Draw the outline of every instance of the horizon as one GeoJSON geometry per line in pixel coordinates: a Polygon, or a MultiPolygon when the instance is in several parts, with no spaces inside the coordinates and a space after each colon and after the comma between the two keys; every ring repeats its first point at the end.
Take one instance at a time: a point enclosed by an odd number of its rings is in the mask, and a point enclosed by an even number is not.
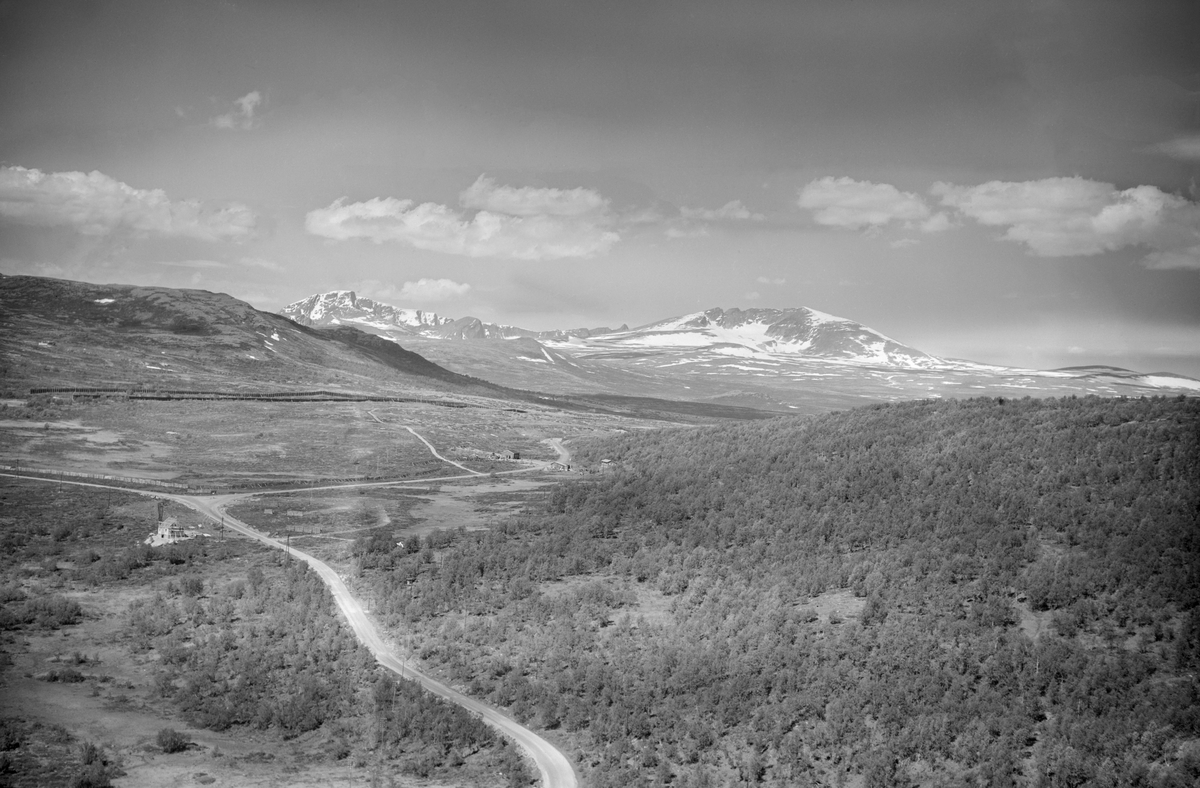
{"type": "Polygon", "coordinates": [[[363,3],[349,9],[318,4],[138,2],[48,2],[0,9],[0,271],[86,281],[217,290],[272,312],[314,294],[344,289],[395,306],[541,330],[648,323],[712,308],[811,308],[858,322],[932,355],[1028,369],[1099,366],[1200,376],[1200,57],[1189,34],[1200,20],[1194,3],[1048,2],[1041,4],[754,2],[539,4],[525,2],[363,3]]]}

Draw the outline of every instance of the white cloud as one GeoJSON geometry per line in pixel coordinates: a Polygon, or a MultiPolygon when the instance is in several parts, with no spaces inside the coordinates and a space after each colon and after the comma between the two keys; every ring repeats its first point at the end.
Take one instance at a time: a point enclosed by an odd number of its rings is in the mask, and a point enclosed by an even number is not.
{"type": "Polygon", "coordinates": [[[1180,269],[1193,269],[1200,270],[1200,244],[1187,248],[1152,252],[1144,258],[1142,262],[1146,267],[1157,270],[1180,269]]]}
{"type": "Polygon", "coordinates": [[[704,226],[697,226],[685,224],[681,226],[668,226],[664,233],[670,239],[677,239],[699,237],[704,237],[710,234],[709,230],[704,226]]]}
{"type": "Polygon", "coordinates": [[[422,278],[416,281],[408,281],[404,283],[399,293],[399,298],[405,301],[422,303],[444,301],[463,295],[472,287],[468,284],[455,282],[449,279],[436,279],[422,278]]]}
{"type": "Polygon", "coordinates": [[[212,124],[218,128],[225,129],[236,129],[249,130],[255,126],[254,117],[256,108],[261,105],[263,99],[261,93],[255,90],[237,99],[233,102],[238,108],[212,119],[212,124]]]}
{"type": "Polygon", "coordinates": [[[245,257],[240,260],[241,265],[261,268],[272,272],[281,273],[287,271],[282,265],[270,260],[262,258],[255,258],[245,257]]]}
{"type": "Polygon", "coordinates": [[[215,269],[229,267],[224,263],[217,261],[201,259],[195,260],[173,261],[157,261],[157,265],[172,267],[199,269],[215,269]]]}
{"type": "Polygon", "coordinates": [[[891,242],[889,245],[893,248],[903,248],[919,244],[921,242],[912,238],[903,238],[891,242]]]}
{"type": "Polygon", "coordinates": [[[1188,137],[1180,137],[1151,146],[1145,150],[1149,152],[1161,154],[1174,158],[1187,161],[1200,161],[1200,136],[1192,136],[1188,137]]]}
{"type": "Polygon", "coordinates": [[[162,190],[138,190],[97,171],[49,173],[17,166],[0,168],[0,217],[35,226],[70,227],[83,234],[99,236],[123,229],[141,237],[189,237],[207,241],[240,240],[251,236],[257,217],[247,206],[237,203],[214,206],[195,200],[172,201],[162,190]]]}
{"type": "Polygon", "coordinates": [[[471,215],[441,204],[393,198],[376,198],[351,204],[342,197],[327,207],[308,212],[305,228],[314,235],[337,240],[368,239],[375,242],[398,241],[423,249],[472,257],[502,257],[537,260],[590,257],[607,251],[621,237],[609,228],[608,202],[591,190],[523,189],[496,186],[483,177],[460,195],[467,207],[489,206],[471,215]]]}
{"type": "Polygon", "coordinates": [[[582,188],[568,189],[498,186],[493,179],[482,174],[474,183],[460,194],[460,203],[466,208],[525,217],[544,216],[578,217],[591,214],[597,216],[604,214],[608,209],[609,201],[593,190],[582,188]]]}
{"type": "Polygon", "coordinates": [[[714,221],[728,220],[747,221],[765,221],[765,215],[751,212],[738,199],[729,202],[717,209],[709,209],[680,207],[680,213],[686,219],[694,219],[714,221]]]}
{"type": "Polygon", "coordinates": [[[749,301],[753,301],[761,299],[761,294],[757,291],[752,291],[744,294],[744,299],[749,301]]]}
{"type": "Polygon", "coordinates": [[[771,278],[764,276],[759,276],[756,280],[759,284],[774,285],[782,285],[786,283],[786,278],[771,278]]]}
{"type": "Polygon", "coordinates": [[[1142,262],[1151,268],[1200,268],[1200,206],[1185,199],[1145,185],[1119,191],[1111,184],[1074,177],[1021,182],[994,181],[971,187],[936,182],[931,190],[944,204],[987,226],[1006,227],[1004,239],[1024,244],[1035,255],[1046,257],[1094,255],[1131,246],[1142,246],[1152,250],[1142,262]]]}
{"type": "MultiPolygon", "coordinates": [[[[919,195],[901,191],[889,184],[857,181],[847,177],[837,178],[829,176],[809,182],[799,192],[798,205],[813,212],[814,220],[823,225],[861,230],[882,227],[894,221],[912,223],[930,219],[930,210],[919,195]]],[[[931,230],[941,229],[935,226],[931,230]]]]}
{"type": "Polygon", "coordinates": [[[930,217],[920,224],[920,231],[928,233],[941,232],[949,229],[953,226],[948,215],[944,212],[938,212],[930,217]]]}

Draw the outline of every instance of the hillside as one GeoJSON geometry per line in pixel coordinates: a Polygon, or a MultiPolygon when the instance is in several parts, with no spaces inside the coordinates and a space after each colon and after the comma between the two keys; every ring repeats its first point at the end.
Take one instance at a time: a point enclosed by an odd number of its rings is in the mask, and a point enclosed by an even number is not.
{"type": "Polygon", "coordinates": [[[558,489],[543,508],[485,534],[446,534],[401,551],[379,540],[360,560],[375,588],[375,610],[395,627],[415,633],[425,661],[537,724],[560,729],[592,757],[587,776],[592,786],[626,786],[650,779],[669,784],[862,785],[1190,785],[1200,778],[1200,487],[1200,404],[1187,400],[1060,399],[924,402],[859,409],[806,421],[783,420],[625,436],[575,448],[577,462],[605,464],[614,471],[558,489]]]}
{"type": "Polygon", "coordinates": [[[94,284],[36,277],[4,276],[0,278],[0,330],[6,335],[0,362],[8,388],[63,386],[154,388],[216,388],[259,390],[266,388],[310,387],[359,392],[428,392],[491,393],[481,382],[448,371],[390,342],[380,348],[378,339],[347,327],[325,332],[298,325],[277,315],[262,312],[228,295],[197,290],[94,284]]]}
{"type": "Polygon", "coordinates": [[[598,412],[676,421],[758,418],[765,414],[737,403],[680,403],[654,397],[623,398],[620,391],[601,400],[586,397],[548,396],[532,389],[529,380],[510,380],[507,386],[479,377],[452,371],[394,342],[347,324],[312,329],[279,315],[263,312],[226,294],[197,290],[95,284],[39,277],[0,275],[0,377],[8,394],[18,397],[35,388],[104,388],[149,391],[215,391],[251,393],[317,390],[347,395],[468,401],[485,397],[484,407],[518,403],[568,410],[598,412]]]}

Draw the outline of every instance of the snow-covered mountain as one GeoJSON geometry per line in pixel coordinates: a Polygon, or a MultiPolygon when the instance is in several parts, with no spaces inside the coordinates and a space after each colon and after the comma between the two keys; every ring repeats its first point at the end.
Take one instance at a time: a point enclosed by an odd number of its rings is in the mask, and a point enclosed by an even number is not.
{"type": "Polygon", "coordinates": [[[351,290],[339,290],[314,295],[288,305],[280,310],[280,314],[306,326],[322,326],[344,324],[380,330],[408,329],[408,333],[416,333],[450,324],[452,320],[431,312],[400,308],[358,296],[351,290]]]}
{"type": "Polygon", "coordinates": [[[745,357],[795,356],[903,367],[943,367],[947,362],[905,345],[859,323],[804,307],[783,310],[773,309],[711,309],[654,323],[628,331],[612,333],[599,338],[596,344],[611,347],[706,350],[721,355],[745,357]]]}
{"type": "MultiPolygon", "coordinates": [[[[401,308],[356,295],[355,291],[339,290],[313,295],[284,307],[279,313],[305,326],[351,325],[366,331],[394,338],[405,335],[418,335],[433,338],[465,340],[528,338],[565,341],[573,337],[585,338],[611,332],[608,327],[547,331],[533,331],[509,325],[484,322],[474,317],[451,318],[420,310],[401,308]]],[[[628,330],[626,325],[617,330],[628,330]]]]}
{"type": "Polygon", "coordinates": [[[352,325],[397,341],[414,336],[459,340],[490,340],[533,339],[569,353],[591,353],[621,349],[659,352],[689,350],[725,357],[760,358],[781,356],[906,368],[939,368],[950,363],[901,343],[859,323],[805,307],[786,309],[713,309],[671,318],[632,329],[625,325],[615,329],[606,328],[533,331],[509,325],[485,322],[473,317],[451,318],[420,310],[401,308],[358,296],[352,291],[343,290],[313,295],[284,307],[279,313],[307,326],[352,325]]]}
{"type": "Polygon", "coordinates": [[[617,394],[736,405],[787,412],[812,412],[857,401],[992,394],[1006,396],[1143,395],[1161,392],[1194,393],[1200,390],[1200,381],[1164,374],[1147,375],[1126,370],[1087,368],[1041,371],[1009,368],[933,356],[857,322],[805,307],[785,309],[710,309],[635,327],[536,331],[464,317],[456,319],[374,302],[346,290],[312,296],[285,307],[281,314],[309,326],[351,325],[394,341],[448,369],[512,387],[555,393],[617,394]]]}

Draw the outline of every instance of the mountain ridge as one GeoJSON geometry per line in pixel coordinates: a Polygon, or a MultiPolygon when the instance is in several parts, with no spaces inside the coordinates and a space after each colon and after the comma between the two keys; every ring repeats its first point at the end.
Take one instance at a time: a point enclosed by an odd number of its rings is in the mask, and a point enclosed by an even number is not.
{"type": "Polygon", "coordinates": [[[101,285],[38,277],[2,276],[0,284],[0,371],[8,393],[36,387],[91,387],[294,391],[307,389],[424,397],[416,391],[613,412],[618,397],[632,410],[739,418],[772,413],[814,414],[875,402],[938,398],[1057,396],[1200,395],[1200,381],[1167,373],[1148,374],[1098,367],[1042,371],[1014,369],[932,357],[853,321],[809,309],[710,309],[630,329],[542,333],[543,338],[482,332],[482,321],[446,318],[427,311],[418,319],[427,329],[372,327],[351,320],[334,322],[336,301],[356,309],[353,318],[382,314],[415,317],[420,310],[385,312],[383,307],[345,291],[326,302],[327,326],[307,326],[282,315],[264,312],[225,293],[130,285],[101,285]]]}
{"type": "Polygon", "coordinates": [[[929,367],[950,363],[904,344],[858,322],[805,307],[783,309],[714,307],[703,311],[667,318],[630,329],[626,323],[615,330],[607,327],[541,331],[533,331],[509,325],[485,322],[471,316],[453,319],[422,310],[406,309],[357,296],[353,291],[336,291],[313,295],[285,306],[279,313],[307,326],[351,324],[396,340],[403,336],[466,340],[483,340],[527,338],[574,347],[582,340],[627,347],[744,347],[752,353],[802,354],[813,357],[912,367],[929,367]]]}
{"type": "Polygon", "coordinates": [[[753,308],[712,308],[629,327],[536,332],[465,317],[425,328],[381,326],[353,311],[320,315],[330,325],[348,323],[411,349],[449,369],[509,386],[558,394],[646,396],[671,400],[752,407],[778,413],[815,413],[872,401],[991,395],[1008,397],[1089,395],[1138,396],[1168,393],[1200,394],[1200,381],[1180,376],[1085,368],[1041,371],[1011,368],[929,354],[855,321],[807,307],[785,309],[753,308]]]}
{"type": "MultiPolygon", "coordinates": [[[[607,327],[544,331],[534,331],[510,325],[486,322],[472,316],[452,318],[424,310],[403,308],[358,295],[354,290],[335,290],[314,294],[286,305],[278,313],[301,324],[316,327],[349,323],[376,333],[391,333],[410,334],[449,339],[508,339],[522,337],[538,339],[566,339],[572,336],[584,338],[613,331],[607,327]]],[[[628,330],[625,325],[616,330],[628,330]]]]}

